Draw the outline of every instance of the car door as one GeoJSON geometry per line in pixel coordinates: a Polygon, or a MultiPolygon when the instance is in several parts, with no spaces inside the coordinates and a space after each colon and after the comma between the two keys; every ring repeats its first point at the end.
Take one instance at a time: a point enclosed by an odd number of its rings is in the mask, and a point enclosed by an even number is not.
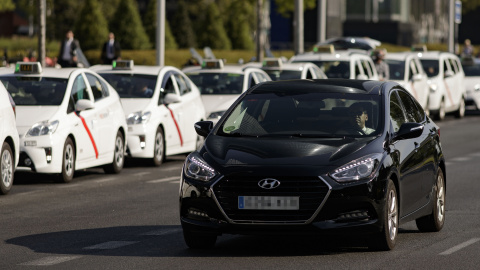
{"type": "MultiPolygon", "coordinates": [[[[402,211],[401,216],[411,213],[420,208],[428,203],[431,187],[434,180],[434,175],[435,169],[432,156],[434,155],[435,148],[429,130],[423,130],[423,133],[419,137],[410,139],[398,140],[393,143],[393,148],[397,155],[399,167],[400,179],[400,189],[402,193],[402,198],[400,201],[402,211]]],[[[394,132],[398,131],[403,123],[411,122],[422,123],[426,119],[422,109],[406,91],[399,89],[390,95],[390,115],[394,132]]]]}
{"type": "Polygon", "coordinates": [[[174,79],[179,91],[182,102],[178,106],[180,117],[180,124],[184,140],[184,146],[190,151],[192,151],[196,148],[194,148],[197,136],[194,127],[195,122],[199,121],[200,119],[197,112],[199,111],[198,96],[193,92],[191,87],[190,82],[184,75],[178,72],[174,71],[173,74],[174,79]]]}
{"type": "Polygon", "coordinates": [[[447,109],[447,111],[451,111],[452,110],[456,107],[456,103],[454,93],[456,85],[454,84],[456,83],[455,70],[451,67],[450,63],[449,58],[444,58],[443,61],[444,76],[445,98],[445,105],[447,109]]]}
{"type": "Polygon", "coordinates": [[[416,95],[415,97],[420,104],[424,110],[429,108],[427,108],[429,93],[429,87],[427,81],[426,75],[418,59],[412,58],[410,61],[410,65],[412,72],[410,81],[411,81],[412,88],[416,95]]]}
{"type": "Polygon", "coordinates": [[[170,155],[173,153],[178,153],[181,146],[183,146],[183,135],[179,123],[177,119],[181,119],[180,109],[181,107],[179,103],[165,104],[164,99],[166,94],[171,94],[179,97],[176,85],[174,82],[173,73],[172,71],[168,71],[162,78],[161,82],[161,86],[162,90],[159,96],[158,104],[160,112],[163,112],[163,107],[165,109],[164,120],[164,131],[166,147],[166,154],[170,155]]]}

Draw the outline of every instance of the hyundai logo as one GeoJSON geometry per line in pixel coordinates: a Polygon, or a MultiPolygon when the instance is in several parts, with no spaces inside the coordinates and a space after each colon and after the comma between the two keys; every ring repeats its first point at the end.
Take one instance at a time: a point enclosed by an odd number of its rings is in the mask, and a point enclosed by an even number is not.
{"type": "Polygon", "coordinates": [[[258,182],[258,186],[264,189],[272,189],[276,188],[280,185],[280,181],[270,178],[266,178],[268,179],[263,179],[258,182]]]}

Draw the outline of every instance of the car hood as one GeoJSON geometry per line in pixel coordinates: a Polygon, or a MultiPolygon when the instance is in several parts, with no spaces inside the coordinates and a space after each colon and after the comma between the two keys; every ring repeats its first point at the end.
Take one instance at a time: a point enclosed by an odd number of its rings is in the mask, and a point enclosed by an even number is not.
{"type": "Polygon", "coordinates": [[[249,165],[250,166],[260,165],[283,166],[293,165],[314,166],[339,166],[349,161],[346,157],[364,148],[368,145],[375,141],[375,137],[359,138],[355,139],[351,138],[306,139],[300,138],[281,139],[271,138],[235,138],[212,135],[207,138],[205,145],[205,149],[208,153],[204,156],[209,163],[210,158],[217,164],[221,166],[249,165]]]}
{"type": "Polygon", "coordinates": [[[58,110],[60,106],[16,106],[16,121],[17,127],[19,134],[23,134],[36,123],[49,120],[59,120],[57,119],[51,119],[58,110]]]}
{"type": "Polygon", "coordinates": [[[145,98],[122,98],[121,101],[126,117],[127,116],[131,113],[135,112],[142,111],[146,108],[151,101],[151,99],[145,98]]]}
{"type": "Polygon", "coordinates": [[[224,111],[228,109],[234,102],[239,96],[240,95],[201,95],[201,96],[205,109],[207,117],[211,113],[215,111],[224,111]]]}

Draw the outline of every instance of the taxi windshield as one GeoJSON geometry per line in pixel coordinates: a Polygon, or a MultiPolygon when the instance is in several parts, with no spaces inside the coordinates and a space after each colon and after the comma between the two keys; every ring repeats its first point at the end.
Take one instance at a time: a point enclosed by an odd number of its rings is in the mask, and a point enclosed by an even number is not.
{"type": "Polygon", "coordinates": [[[378,95],[340,93],[304,91],[295,88],[296,91],[287,91],[252,93],[244,97],[229,114],[222,123],[217,134],[221,136],[250,137],[279,137],[283,136],[313,138],[331,138],[376,136],[382,132],[380,99],[378,95]]]}
{"type": "MultiPolygon", "coordinates": [[[[348,61],[316,61],[312,60],[307,62],[311,62],[315,64],[323,70],[325,74],[328,78],[340,78],[349,79],[350,77],[350,65],[348,61]]],[[[297,62],[303,62],[301,61],[293,61],[294,63],[297,62]]]]}
{"type": "Polygon", "coordinates": [[[389,66],[390,78],[392,80],[403,80],[405,75],[405,62],[403,61],[394,60],[386,59],[385,61],[388,65],[389,66]]]}
{"type": "Polygon", "coordinates": [[[420,60],[421,63],[423,68],[425,71],[428,77],[434,77],[438,75],[439,73],[439,61],[437,60],[431,60],[424,59],[420,60]]]}
{"type": "Polygon", "coordinates": [[[155,87],[157,80],[157,76],[153,75],[133,74],[127,74],[113,73],[109,74],[103,73],[99,73],[117,92],[121,98],[151,98],[153,95],[155,87]]]}
{"type": "Polygon", "coordinates": [[[199,89],[202,95],[222,95],[235,94],[237,95],[243,93],[243,85],[244,75],[236,73],[211,73],[204,72],[200,73],[188,73],[186,74],[194,83],[199,89]]]}
{"type": "Polygon", "coordinates": [[[280,80],[286,80],[297,79],[301,79],[301,77],[302,71],[296,70],[265,70],[267,74],[271,77],[271,79],[275,81],[280,80]]]}
{"type": "Polygon", "coordinates": [[[466,77],[480,76],[480,64],[476,64],[472,65],[463,65],[464,72],[466,77]]]}
{"type": "Polygon", "coordinates": [[[33,105],[31,106],[46,105],[57,106],[61,104],[65,95],[67,83],[67,79],[40,77],[0,77],[0,80],[12,97],[16,105],[20,106],[25,105],[33,105]]]}

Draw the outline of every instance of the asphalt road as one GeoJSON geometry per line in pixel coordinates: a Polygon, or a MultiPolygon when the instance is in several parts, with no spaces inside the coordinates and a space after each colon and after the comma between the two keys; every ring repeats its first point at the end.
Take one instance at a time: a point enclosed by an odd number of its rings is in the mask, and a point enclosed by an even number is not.
{"type": "Polygon", "coordinates": [[[0,269],[246,269],[478,269],[480,262],[480,153],[480,115],[470,115],[460,120],[449,117],[443,122],[436,123],[441,127],[442,146],[447,160],[447,186],[446,221],[444,229],[438,233],[419,233],[414,222],[402,224],[396,248],[389,252],[372,252],[362,246],[361,239],[345,238],[328,239],[319,237],[284,237],[220,236],[215,248],[210,250],[191,250],[184,244],[178,213],[179,174],[186,155],[175,156],[156,169],[137,160],[129,161],[120,175],[105,175],[101,169],[90,169],[78,172],[71,184],[55,184],[49,176],[17,171],[14,187],[8,196],[0,196],[0,269]]]}

